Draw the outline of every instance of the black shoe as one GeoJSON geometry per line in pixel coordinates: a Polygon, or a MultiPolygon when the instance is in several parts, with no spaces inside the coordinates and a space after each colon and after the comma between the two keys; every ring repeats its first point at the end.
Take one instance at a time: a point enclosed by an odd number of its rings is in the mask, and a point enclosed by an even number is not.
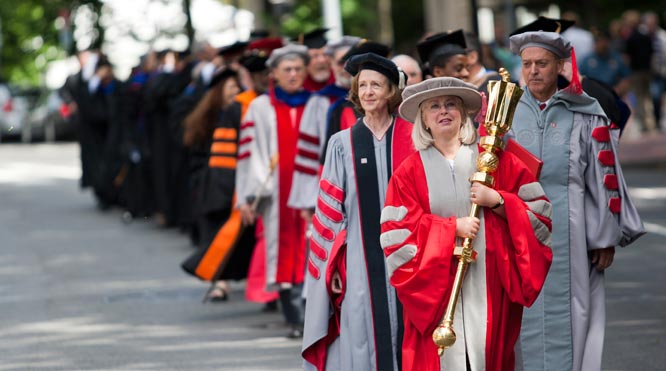
{"type": "Polygon", "coordinates": [[[129,224],[133,222],[134,217],[132,213],[128,211],[124,211],[121,216],[121,219],[124,224],[129,224]]]}
{"type": "Polygon", "coordinates": [[[203,303],[210,302],[216,303],[228,301],[229,297],[229,293],[219,286],[215,286],[210,288],[204,296],[203,303]]]}
{"type": "Polygon", "coordinates": [[[111,204],[105,201],[101,200],[98,199],[96,205],[98,210],[104,212],[110,210],[111,206],[111,204]]]}
{"type": "Polygon", "coordinates": [[[277,300],[273,300],[273,301],[268,302],[262,307],[261,311],[265,313],[273,313],[278,311],[278,305],[277,300]]]}
{"type": "Polygon", "coordinates": [[[287,338],[292,339],[298,339],[303,337],[303,326],[301,325],[292,325],[290,330],[287,334],[287,338]]]}

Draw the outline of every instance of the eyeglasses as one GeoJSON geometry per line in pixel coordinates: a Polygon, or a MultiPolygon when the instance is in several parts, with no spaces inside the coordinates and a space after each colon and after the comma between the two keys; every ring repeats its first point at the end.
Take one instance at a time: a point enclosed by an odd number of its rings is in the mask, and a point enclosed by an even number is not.
{"type": "Polygon", "coordinates": [[[441,104],[437,102],[433,102],[429,104],[426,106],[426,110],[430,113],[438,113],[443,109],[446,111],[459,110],[457,104],[453,101],[449,101],[442,104],[441,104]]]}

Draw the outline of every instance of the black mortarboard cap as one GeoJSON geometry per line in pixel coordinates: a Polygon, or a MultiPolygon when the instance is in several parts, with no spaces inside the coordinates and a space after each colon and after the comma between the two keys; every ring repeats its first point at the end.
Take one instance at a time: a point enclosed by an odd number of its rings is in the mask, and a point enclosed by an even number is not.
{"type": "Polygon", "coordinates": [[[265,38],[269,37],[270,33],[266,30],[252,30],[250,34],[250,40],[253,40],[265,38]]]}
{"type": "Polygon", "coordinates": [[[543,16],[539,16],[536,20],[513,31],[510,35],[511,36],[527,32],[534,32],[538,31],[553,32],[559,33],[563,32],[574,24],[576,22],[569,20],[548,18],[543,16]]]}
{"type": "Polygon", "coordinates": [[[251,55],[244,55],[239,59],[239,63],[243,66],[250,72],[258,72],[263,71],[267,69],[266,64],[267,59],[268,61],[268,55],[249,54],[251,55]]]}
{"type": "Polygon", "coordinates": [[[448,33],[444,32],[433,35],[429,37],[425,40],[417,44],[417,50],[422,63],[431,62],[437,58],[444,56],[449,56],[462,54],[466,54],[465,49],[467,47],[464,34],[462,29],[448,33]]]}
{"type": "Polygon", "coordinates": [[[238,75],[237,71],[234,70],[229,68],[222,68],[214,73],[212,78],[209,84],[208,83],[208,88],[211,88],[215,86],[219,83],[226,80],[231,77],[237,77],[238,75]]]}
{"type": "Polygon", "coordinates": [[[307,33],[299,35],[297,39],[293,41],[306,46],[310,49],[318,49],[323,47],[327,44],[327,40],[325,36],[326,32],[328,32],[328,28],[318,28],[307,33]]]}
{"type": "Polygon", "coordinates": [[[403,88],[407,77],[403,71],[399,70],[396,64],[390,60],[386,58],[373,53],[366,53],[351,57],[344,66],[345,70],[355,77],[361,70],[367,69],[375,71],[380,73],[387,77],[390,81],[401,88],[403,88]]]}
{"type": "Polygon", "coordinates": [[[241,54],[245,49],[248,45],[249,43],[245,41],[237,41],[234,43],[220,48],[218,55],[229,58],[233,57],[234,55],[241,54]]]}
{"type": "Polygon", "coordinates": [[[628,112],[629,110],[626,104],[615,92],[612,87],[609,86],[600,81],[590,78],[584,78],[582,81],[583,90],[589,95],[597,100],[611,122],[617,125],[622,129],[624,128],[628,120],[629,116],[628,112]]]}
{"type": "Polygon", "coordinates": [[[387,58],[391,50],[389,46],[376,42],[363,39],[349,50],[343,57],[342,60],[347,61],[353,56],[368,53],[373,53],[382,57],[387,58]]]}

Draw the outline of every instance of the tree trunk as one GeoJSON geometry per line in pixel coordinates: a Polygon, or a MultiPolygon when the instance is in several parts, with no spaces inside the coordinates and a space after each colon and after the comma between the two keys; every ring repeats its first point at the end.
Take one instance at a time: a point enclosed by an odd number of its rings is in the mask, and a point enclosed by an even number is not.
{"type": "Polygon", "coordinates": [[[393,25],[391,7],[391,0],[378,0],[379,30],[379,41],[385,44],[389,45],[393,45],[394,42],[393,25]]]}
{"type": "Polygon", "coordinates": [[[191,0],[183,0],[183,10],[186,16],[186,33],[188,40],[188,50],[192,51],[193,45],[194,47],[194,42],[195,32],[193,27],[191,14],[190,10],[191,6],[191,0]]]}
{"type": "Polygon", "coordinates": [[[105,31],[101,24],[100,25],[100,20],[102,12],[103,3],[99,0],[91,0],[90,3],[94,13],[96,14],[96,18],[94,23],[93,28],[96,34],[94,39],[91,44],[91,48],[101,50],[102,45],[104,44],[105,36],[105,31]]]}

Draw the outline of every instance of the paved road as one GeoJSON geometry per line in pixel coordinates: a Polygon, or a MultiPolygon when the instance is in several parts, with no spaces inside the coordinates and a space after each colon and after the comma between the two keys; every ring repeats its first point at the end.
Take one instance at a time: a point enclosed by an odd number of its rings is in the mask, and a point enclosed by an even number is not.
{"type": "Polygon", "coordinates": [[[279,315],[260,314],[260,305],[244,303],[242,288],[237,286],[230,303],[202,305],[200,300],[207,286],[182,272],[178,264],[192,251],[186,238],[177,232],[158,228],[150,221],[136,221],[129,225],[122,224],[119,211],[104,213],[97,212],[91,195],[78,189],[78,150],[73,144],[32,146],[0,145],[0,335],[0,370],[113,370],[196,371],[219,370],[298,370],[300,342],[286,339],[279,315]]]}
{"type": "MultiPolygon", "coordinates": [[[[11,370],[125,370],[180,370],[197,371],[220,370],[300,370],[299,342],[285,339],[280,316],[261,314],[259,305],[243,302],[242,285],[236,285],[232,301],[224,304],[199,304],[206,286],[181,272],[178,264],[191,250],[185,237],[174,231],[160,229],[150,221],[138,220],[127,226],[120,222],[120,211],[98,212],[89,193],[78,191],[78,149],[72,144],[49,145],[0,145],[0,371],[11,370]]],[[[626,171],[635,198],[651,233],[629,248],[617,252],[615,266],[607,273],[608,319],[604,370],[666,370],[666,248],[666,169],[637,169],[626,171]]]]}

